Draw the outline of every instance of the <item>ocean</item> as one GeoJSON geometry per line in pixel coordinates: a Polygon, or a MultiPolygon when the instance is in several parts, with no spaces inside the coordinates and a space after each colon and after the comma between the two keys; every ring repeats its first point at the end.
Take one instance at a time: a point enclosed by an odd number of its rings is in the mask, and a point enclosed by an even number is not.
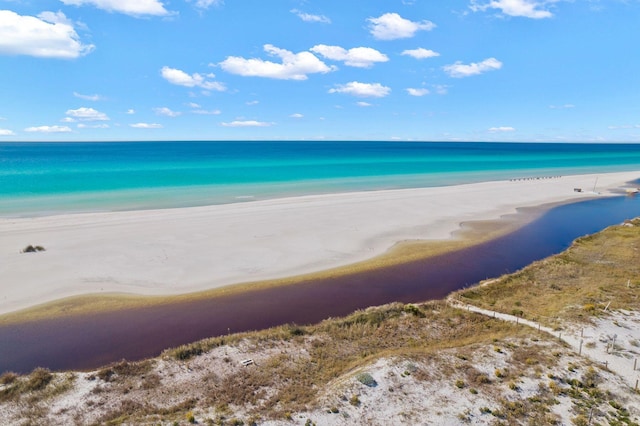
{"type": "Polygon", "coordinates": [[[640,168],[640,144],[563,144],[541,143],[432,142],[246,141],[208,142],[175,141],[171,142],[128,142],[44,143],[40,142],[0,143],[0,217],[31,216],[92,211],[115,211],[209,205],[313,194],[438,186],[517,178],[636,170],[640,168]]]}

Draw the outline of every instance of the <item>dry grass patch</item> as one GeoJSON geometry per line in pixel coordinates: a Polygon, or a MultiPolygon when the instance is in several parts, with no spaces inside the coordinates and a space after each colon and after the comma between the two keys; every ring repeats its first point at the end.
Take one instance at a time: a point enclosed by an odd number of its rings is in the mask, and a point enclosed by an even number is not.
{"type": "Polygon", "coordinates": [[[609,309],[640,309],[640,264],[637,260],[640,255],[640,218],[621,225],[610,227],[599,233],[577,239],[567,251],[535,263],[514,274],[504,276],[488,285],[482,285],[455,293],[454,296],[463,302],[486,308],[535,320],[552,327],[558,324],[559,320],[586,321],[602,312],[605,307],[609,309]]]}
{"type": "Polygon", "coordinates": [[[41,368],[36,368],[30,375],[22,377],[10,372],[3,374],[0,380],[4,386],[0,391],[0,401],[13,400],[19,399],[24,395],[44,390],[49,384],[53,380],[54,376],[49,370],[41,368]]]}

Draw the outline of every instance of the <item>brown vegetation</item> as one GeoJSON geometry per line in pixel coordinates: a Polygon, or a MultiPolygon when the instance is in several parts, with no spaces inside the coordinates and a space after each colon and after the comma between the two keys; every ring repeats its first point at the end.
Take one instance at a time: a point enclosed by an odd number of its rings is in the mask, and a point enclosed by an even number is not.
{"type": "Polygon", "coordinates": [[[640,262],[638,262],[640,246],[640,218],[618,226],[613,226],[597,234],[580,238],[565,252],[537,262],[516,273],[502,277],[487,284],[460,291],[454,294],[460,301],[492,310],[510,314],[516,309],[520,316],[554,327],[562,320],[585,321],[606,309],[640,309],[640,262]]]}

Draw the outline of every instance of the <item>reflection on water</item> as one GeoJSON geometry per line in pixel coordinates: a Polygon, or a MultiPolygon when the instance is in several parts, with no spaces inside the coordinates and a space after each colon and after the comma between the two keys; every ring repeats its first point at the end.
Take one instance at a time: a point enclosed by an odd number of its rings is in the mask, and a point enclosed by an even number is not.
{"type": "Polygon", "coordinates": [[[295,285],[257,290],[228,296],[113,312],[37,321],[15,325],[0,326],[0,371],[27,372],[40,365],[52,369],[89,369],[125,358],[134,360],[157,355],[164,349],[207,337],[268,327],[286,323],[309,324],[330,317],[345,315],[357,309],[396,301],[415,302],[444,297],[452,291],[476,283],[481,280],[517,270],[534,261],[566,249],[575,238],[640,215],[640,198],[616,197],[598,199],[556,207],[531,223],[510,234],[476,246],[425,260],[337,277],[302,281],[295,285]]]}

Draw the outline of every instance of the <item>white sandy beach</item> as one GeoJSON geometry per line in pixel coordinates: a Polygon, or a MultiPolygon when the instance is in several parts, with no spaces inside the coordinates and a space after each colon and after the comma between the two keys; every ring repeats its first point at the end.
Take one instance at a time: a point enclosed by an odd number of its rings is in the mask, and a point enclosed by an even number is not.
{"type": "Polygon", "coordinates": [[[397,242],[408,240],[446,240],[464,221],[497,219],[520,208],[608,195],[640,176],[640,171],[603,174],[570,176],[541,179],[491,182],[443,187],[310,196],[203,207],[142,211],[76,214],[29,218],[0,218],[0,314],[75,295],[107,293],[128,293],[150,295],[177,294],[210,289],[231,284],[291,276],[349,264],[382,254],[397,242]],[[20,253],[29,244],[44,246],[46,251],[38,253],[20,253]],[[597,177],[597,195],[591,192],[597,177]],[[583,188],[584,192],[573,192],[576,187],[583,188]]]}

